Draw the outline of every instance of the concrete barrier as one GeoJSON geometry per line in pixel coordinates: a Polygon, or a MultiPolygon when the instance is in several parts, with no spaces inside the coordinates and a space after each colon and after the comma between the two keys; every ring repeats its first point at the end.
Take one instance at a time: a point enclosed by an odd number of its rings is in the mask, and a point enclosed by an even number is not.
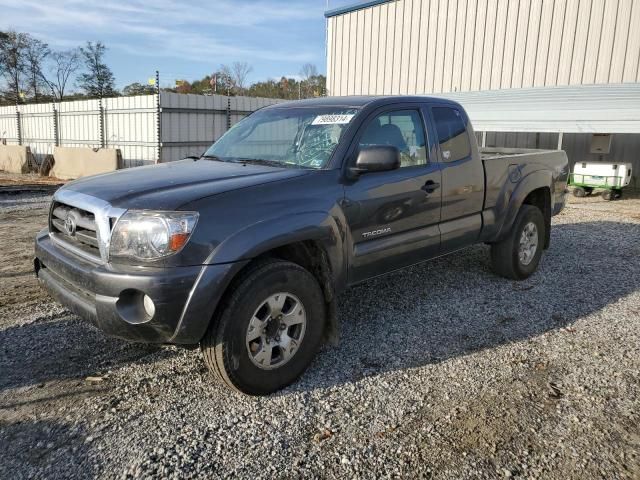
{"type": "Polygon", "coordinates": [[[119,149],[97,149],[78,147],[55,147],[53,155],[54,159],[54,165],[50,172],[50,176],[62,179],[74,179],[86,176],[109,172],[122,168],[122,163],[121,154],[119,149]]]}
{"type": "Polygon", "coordinates": [[[0,170],[11,173],[17,173],[19,174],[28,172],[30,168],[31,153],[29,147],[16,145],[6,145],[0,144],[0,170]]]}

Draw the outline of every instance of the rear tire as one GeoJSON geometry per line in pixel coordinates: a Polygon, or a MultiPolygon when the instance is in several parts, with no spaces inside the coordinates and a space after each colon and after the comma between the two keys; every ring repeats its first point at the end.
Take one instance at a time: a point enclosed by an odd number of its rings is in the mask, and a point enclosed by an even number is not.
{"type": "Polygon", "coordinates": [[[576,197],[581,198],[586,196],[587,195],[586,190],[582,187],[575,187],[573,190],[573,195],[576,197]]]}
{"type": "Polygon", "coordinates": [[[543,215],[539,208],[531,205],[522,205],[517,215],[511,230],[504,239],[491,245],[491,260],[494,272],[503,277],[515,280],[524,280],[537,270],[544,244],[545,234],[545,224],[543,215]]]}
{"type": "Polygon", "coordinates": [[[606,191],[602,192],[602,198],[607,201],[610,201],[614,199],[614,193],[610,190],[604,190],[606,191]]]}
{"type": "Polygon", "coordinates": [[[325,325],[325,304],[321,288],[313,275],[302,267],[294,263],[275,259],[269,259],[255,263],[235,281],[229,289],[231,293],[224,301],[201,342],[201,348],[206,366],[222,383],[239,392],[251,395],[267,395],[292,383],[302,374],[314,357],[321,343],[325,325]]]}

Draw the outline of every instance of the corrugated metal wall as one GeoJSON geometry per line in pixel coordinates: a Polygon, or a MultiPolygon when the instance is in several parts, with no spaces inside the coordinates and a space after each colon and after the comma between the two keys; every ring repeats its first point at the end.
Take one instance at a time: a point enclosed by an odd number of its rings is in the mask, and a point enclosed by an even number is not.
{"type": "MultiPolygon", "coordinates": [[[[10,145],[19,143],[29,146],[37,161],[41,161],[44,156],[52,153],[56,142],[56,121],[57,123],[57,141],[59,146],[100,148],[102,144],[100,118],[100,102],[96,99],[55,103],[19,105],[20,135],[18,135],[18,124],[15,106],[7,107],[0,107],[0,140],[5,139],[10,145]]],[[[157,137],[155,95],[148,96],[124,97],[103,99],[102,106],[104,146],[110,148],[120,148],[125,166],[134,166],[153,161],[157,154],[157,137]]]]}
{"type": "MultiPolygon", "coordinates": [[[[634,134],[614,134],[612,140],[610,154],[604,155],[590,153],[591,134],[584,133],[563,134],[562,147],[566,152],[571,164],[571,170],[576,162],[601,160],[609,162],[630,163],[634,166],[631,186],[640,190],[640,155],[640,135],[634,134]]],[[[486,141],[487,146],[522,148],[532,148],[553,149],[557,148],[558,140],[557,134],[551,133],[513,132],[487,132],[486,141]]],[[[479,143],[481,140],[481,132],[476,132],[479,143]]]]}
{"type": "Polygon", "coordinates": [[[586,132],[603,133],[640,133],[640,83],[544,87],[435,94],[461,103],[469,115],[476,130],[488,131],[541,132],[553,132],[576,133],[586,132]]]}
{"type": "MultiPolygon", "coordinates": [[[[158,157],[158,119],[155,95],[109,98],[102,100],[102,135],[100,101],[88,100],[55,103],[19,105],[17,115],[15,106],[0,107],[0,140],[12,144],[20,143],[29,146],[39,163],[45,155],[52,153],[55,145],[100,148],[120,148],[125,167],[154,163],[158,157]],[[18,131],[18,117],[20,126],[18,131]]],[[[261,107],[282,101],[275,99],[240,97],[185,95],[162,91],[160,100],[161,106],[161,161],[173,161],[191,154],[199,154],[231,126],[245,116],[261,107]]]]}
{"type": "Polygon", "coordinates": [[[640,78],[640,1],[634,0],[396,0],[328,17],[327,50],[328,91],[330,95],[432,93],[578,84],[638,82],[640,78]]]}
{"type": "Polygon", "coordinates": [[[278,99],[251,97],[228,97],[220,95],[204,96],[200,95],[163,93],[161,97],[162,111],[161,123],[162,127],[162,161],[171,161],[190,155],[201,154],[213,141],[218,139],[226,130],[250,113],[262,107],[283,101],[278,99]]]}

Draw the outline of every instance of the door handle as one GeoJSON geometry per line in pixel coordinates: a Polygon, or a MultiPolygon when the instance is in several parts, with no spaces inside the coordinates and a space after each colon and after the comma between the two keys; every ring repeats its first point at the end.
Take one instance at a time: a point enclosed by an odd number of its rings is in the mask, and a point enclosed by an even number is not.
{"type": "Polygon", "coordinates": [[[429,180],[420,188],[428,194],[432,193],[440,187],[440,183],[429,180]]]}

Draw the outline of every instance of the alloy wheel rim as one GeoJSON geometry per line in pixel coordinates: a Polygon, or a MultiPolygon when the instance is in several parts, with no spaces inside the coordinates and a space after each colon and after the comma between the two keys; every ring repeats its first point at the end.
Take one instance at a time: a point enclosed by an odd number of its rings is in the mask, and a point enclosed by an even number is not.
{"type": "Polygon", "coordinates": [[[305,333],[307,320],[306,312],[300,299],[291,293],[279,292],[271,295],[261,303],[254,313],[247,328],[246,339],[246,346],[249,357],[254,365],[262,369],[268,370],[278,368],[289,362],[299,349],[305,333]]]}
{"type": "Polygon", "coordinates": [[[522,231],[519,242],[519,248],[518,252],[520,263],[526,266],[530,264],[536,253],[538,246],[538,231],[535,223],[530,222],[525,225],[522,231]]]}

